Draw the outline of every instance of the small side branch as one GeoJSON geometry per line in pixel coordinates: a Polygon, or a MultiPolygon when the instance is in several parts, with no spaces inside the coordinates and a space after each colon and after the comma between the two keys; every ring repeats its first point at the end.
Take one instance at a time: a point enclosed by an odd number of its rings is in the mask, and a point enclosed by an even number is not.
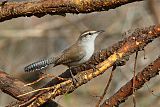
{"type": "MultiPolygon", "coordinates": [[[[134,77],[135,79],[134,85],[135,87],[135,91],[143,87],[143,85],[147,82],[152,78],[159,74],[160,68],[160,55],[156,60],[140,72],[134,77]]],[[[100,106],[103,107],[110,107],[117,106],[126,100],[129,96],[133,94],[133,77],[130,81],[123,86],[112,96],[108,99],[104,101],[104,103],[100,106]]]]}

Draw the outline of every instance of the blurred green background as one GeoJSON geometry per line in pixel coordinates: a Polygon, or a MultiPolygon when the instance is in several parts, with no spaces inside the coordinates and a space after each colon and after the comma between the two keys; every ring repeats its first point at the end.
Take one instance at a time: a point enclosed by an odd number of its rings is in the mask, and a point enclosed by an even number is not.
{"type": "MultiPolygon", "coordinates": [[[[80,14],[76,15],[71,14],[67,14],[66,17],[60,16],[53,16],[47,15],[41,18],[33,17],[23,17],[14,19],[0,23],[0,69],[17,78],[27,83],[31,82],[39,78],[39,73],[24,73],[24,66],[38,60],[49,57],[58,55],[62,51],[76,41],[80,34],[82,32],[86,30],[105,30],[105,33],[96,39],[96,51],[110,46],[115,43],[124,38],[121,34],[127,33],[127,35],[131,34],[134,28],[142,27],[146,27],[154,24],[160,21],[160,0],[150,0],[143,2],[137,2],[125,5],[118,8],[103,12],[96,12],[88,14],[80,14]]],[[[88,83],[80,87],[72,93],[68,95],[64,96],[59,96],[54,100],[65,107],[73,107],[74,104],[77,107],[92,107],[96,105],[98,98],[102,93],[108,80],[111,69],[108,69],[106,73],[92,80],[88,83]]],[[[147,83],[150,89],[148,89],[146,85],[142,88],[136,92],[137,107],[156,107],[160,106],[160,87],[159,82],[160,80],[159,75],[147,83]],[[157,96],[152,95],[152,93],[148,90],[152,90],[157,96]]],[[[106,98],[112,95],[124,84],[132,78],[133,74],[133,67],[135,54],[130,57],[130,60],[122,67],[118,67],[115,72],[108,92],[106,98]]],[[[144,51],[139,52],[137,63],[137,72],[141,70],[146,66],[157,58],[160,52],[160,39],[157,39],[145,47],[145,54],[147,59],[144,59],[144,51]]],[[[10,101],[11,102],[15,100],[10,96],[1,92],[0,95],[0,106],[8,105],[10,101]]],[[[48,69],[47,72],[53,74],[58,75],[65,71],[66,67],[62,66],[57,66],[57,67],[48,69]]],[[[121,107],[128,107],[133,106],[132,99],[130,96],[129,99],[124,103],[119,106],[121,107]]],[[[33,86],[36,88],[41,87],[51,79],[46,79],[33,86]]]]}

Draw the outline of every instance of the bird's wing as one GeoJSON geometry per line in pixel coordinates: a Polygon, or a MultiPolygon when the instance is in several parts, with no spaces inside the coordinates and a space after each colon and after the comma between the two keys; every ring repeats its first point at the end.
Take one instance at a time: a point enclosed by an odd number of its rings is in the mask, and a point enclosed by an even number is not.
{"type": "Polygon", "coordinates": [[[68,65],[66,64],[70,63],[74,62],[79,61],[85,56],[85,52],[81,50],[83,49],[83,47],[77,44],[75,44],[73,45],[67,49],[62,52],[62,56],[61,54],[56,62],[56,65],[63,64],[68,65]]]}

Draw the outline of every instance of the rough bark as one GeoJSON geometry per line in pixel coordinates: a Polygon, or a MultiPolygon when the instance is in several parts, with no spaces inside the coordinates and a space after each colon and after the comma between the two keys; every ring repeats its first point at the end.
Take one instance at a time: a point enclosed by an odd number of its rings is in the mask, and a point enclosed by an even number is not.
{"type": "Polygon", "coordinates": [[[28,17],[32,16],[41,17],[47,15],[47,14],[52,15],[61,15],[65,16],[67,12],[68,13],[78,14],[81,13],[88,13],[100,11],[106,11],[110,9],[114,9],[115,8],[129,3],[139,1],[143,1],[141,0],[36,0],[34,1],[16,2],[1,2],[0,9],[0,22],[14,18],[23,17],[28,17]]]}

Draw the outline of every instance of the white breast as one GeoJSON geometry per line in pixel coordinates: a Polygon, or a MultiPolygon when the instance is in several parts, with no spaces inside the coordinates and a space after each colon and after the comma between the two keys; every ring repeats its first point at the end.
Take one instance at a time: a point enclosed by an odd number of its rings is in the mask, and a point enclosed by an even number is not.
{"type": "Polygon", "coordinates": [[[85,57],[80,60],[79,62],[80,64],[85,62],[89,60],[93,54],[94,52],[94,43],[95,42],[91,41],[83,44],[85,48],[86,53],[85,57]]]}

